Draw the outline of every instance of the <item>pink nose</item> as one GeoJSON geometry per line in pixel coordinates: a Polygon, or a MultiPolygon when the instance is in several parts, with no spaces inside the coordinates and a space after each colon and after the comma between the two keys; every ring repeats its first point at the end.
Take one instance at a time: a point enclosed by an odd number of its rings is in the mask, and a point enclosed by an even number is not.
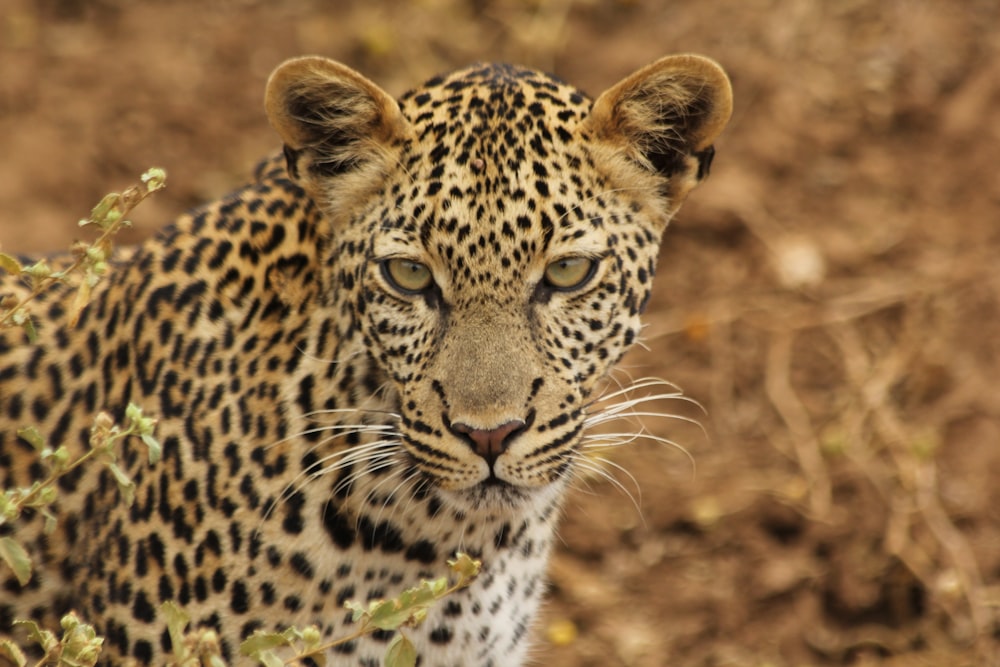
{"type": "Polygon", "coordinates": [[[452,430],[466,436],[471,440],[475,452],[491,464],[507,449],[509,445],[526,426],[525,421],[518,419],[509,421],[493,429],[477,429],[462,423],[456,423],[452,424],[452,430]]]}

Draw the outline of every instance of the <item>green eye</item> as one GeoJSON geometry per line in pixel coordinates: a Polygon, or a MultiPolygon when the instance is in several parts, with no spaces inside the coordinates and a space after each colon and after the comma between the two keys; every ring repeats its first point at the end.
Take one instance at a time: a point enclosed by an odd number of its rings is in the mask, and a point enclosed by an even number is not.
{"type": "Polygon", "coordinates": [[[389,283],[398,290],[404,293],[412,293],[419,292],[429,287],[433,280],[430,269],[422,263],[403,258],[394,258],[386,260],[381,263],[383,274],[389,283]]]}
{"type": "Polygon", "coordinates": [[[554,261],[547,266],[544,275],[546,283],[553,288],[560,290],[571,290],[581,287],[594,275],[597,263],[593,258],[576,256],[571,256],[554,261]]]}

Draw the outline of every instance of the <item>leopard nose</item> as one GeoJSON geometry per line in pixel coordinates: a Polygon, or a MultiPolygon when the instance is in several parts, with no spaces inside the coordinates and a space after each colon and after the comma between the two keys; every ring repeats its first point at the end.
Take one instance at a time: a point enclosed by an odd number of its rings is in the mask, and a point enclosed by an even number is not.
{"type": "Polygon", "coordinates": [[[518,419],[514,419],[491,429],[478,429],[463,423],[455,423],[451,425],[451,430],[466,437],[476,453],[492,465],[498,457],[506,451],[510,444],[526,427],[526,421],[518,419]]]}

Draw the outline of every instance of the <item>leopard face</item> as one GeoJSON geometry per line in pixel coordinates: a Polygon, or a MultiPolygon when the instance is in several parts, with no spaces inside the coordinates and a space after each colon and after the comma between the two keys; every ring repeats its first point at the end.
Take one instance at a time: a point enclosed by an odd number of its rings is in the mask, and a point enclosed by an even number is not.
{"type": "MultiPolygon", "coordinates": [[[[42,513],[29,514],[17,537],[36,551],[36,578],[26,586],[0,571],[0,636],[15,618],[29,617],[55,628],[63,611],[75,608],[106,637],[104,664],[161,664],[173,645],[158,608],[169,600],[184,608],[194,625],[216,631],[224,657],[238,662],[240,642],[256,630],[316,626],[325,642],[357,630],[343,602],[388,597],[440,574],[442,561],[461,550],[483,560],[482,576],[407,632],[425,667],[522,665],[565,490],[584,461],[580,452],[609,371],[636,339],[664,229],[690,190],[707,174],[715,140],[732,112],[729,82],[717,64],[698,56],[674,56],[640,69],[594,100],[546,74],[504,65],[479,65],[431,80],[397,101],[350,68],[319,57],[293,59],[277,69],[268,83],[265,108],[284,145],[283,156],[263,162],[252,184],[194,211],[114,265],[75,325],[66,321],[74,293],[58,290],[36,302],[42,339],[33,345],[13,330],[0,330],[0,486],[28,486],[40,473],[35,451],[16,432],[30,423],[74,456],[86,451],[93,414],[103,409],[120,419],[131,402],[157,418],[164,460],[150,467],[137,446],[125,440],[120,463],[135,483],[135,504],[126,507],[107,468],[87,467],[60,481],[57,531],[47,535],[42,513]]],[[[391,634],[377,633],[328,651],[331,664],[379,665],[391,634]]],[[[26,286],[6,279],[0,292],[26,293],[26,286]]]]}
{"type": "Polygon", "coordinates": [[[637,74],[593,103],[576,89],[539,73],[502,65],[481,65],[437,79],[403,97],[398,106],[366,82],[330,63],[312,59],[292,61],[274,74],[267,97],[272,121],[285,139],[291,169],[325,206],[334,227],[332,247],[345,288],[333,297],[355,322],[365,348],[388,378],[383,392],[398,415],[399,459],[458,508],[468,510],[491,505],[516,506],[538,493],[558,492],[572,467],[596,386],[637,336],[640,312],[648,299],[662,230],[690,188],[708,172],[713,140],[729,115],[728,87],[720,70],[703,59],[681,57],[637,74]],[[352,112],[361,114],[360,128],[346,125],[352,112]]]}

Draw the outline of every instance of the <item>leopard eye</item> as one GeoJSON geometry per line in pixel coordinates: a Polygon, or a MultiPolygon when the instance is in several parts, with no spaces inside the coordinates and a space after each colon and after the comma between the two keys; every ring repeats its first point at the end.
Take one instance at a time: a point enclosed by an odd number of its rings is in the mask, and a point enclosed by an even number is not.
{"type": "Polygon", "coordinates": [[[553,288],[560,290],[573,290],[582,286],[595,274],[597,263],[592,257],[570,256],[551,262],[546,268],[544,276],[546,283],[553,288]]]}
{"type": "Polygon", "coordinates": [[[396,289],[404,293],[415,293],[424,290],[430,286],[433,279],[430,269],[425,265],[419,262],[403,258],[393,258],[382,261],[381,265],[383,274],[388,282],[396,289]]]}

